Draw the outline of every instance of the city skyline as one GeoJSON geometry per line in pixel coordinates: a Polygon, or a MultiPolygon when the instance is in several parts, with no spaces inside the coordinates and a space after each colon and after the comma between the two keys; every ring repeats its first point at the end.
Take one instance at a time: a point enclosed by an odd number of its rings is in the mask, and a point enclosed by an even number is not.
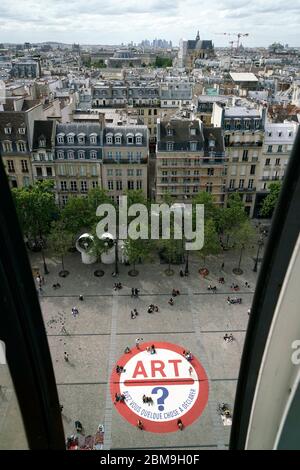
{"type": "Polygon", "coordinates": [[[121,3],[113,0],[108,5],[101,0],[91,0],[88,4],[80,0],[75,0],[72,4],[72,10],[66,0],[37,1],[31,0],[25,3],[18,0],[2,0],[2,6],[0,42],[4,43],[43,42],[53,42],[91,44],[117,44],[133,42],[138,44],[146,37],[153,38],[153,23],[156,30],[155,35],[172,41],[173,45],[178,45],[181,38],[193,37],[199,28],[200,38],[211,39],[217,47],[227,46],[234,37],[224,35],[220,33],[249,33],[249,37],[243,38],[242,42],[246,47],[267,46],[275,41],[295,47],[300,46],[298,30],[300,5],[300,0],[296,0],[290,5],[281,0],[264,1],[258,0],[250,4],[246,1],[224,0],[220,2],[204,0],[201,5],[195,0],[167,0],[161,3],[156,0],[149,0],[144,6],[135,0],[127,0],[121,3]],[[67,11],[69,16],[64,16],[67,11]]]}

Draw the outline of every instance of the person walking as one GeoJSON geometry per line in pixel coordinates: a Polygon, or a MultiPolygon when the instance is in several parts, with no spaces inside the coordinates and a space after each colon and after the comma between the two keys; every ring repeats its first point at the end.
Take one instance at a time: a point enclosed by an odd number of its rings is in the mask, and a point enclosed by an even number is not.
{"type": "Polygon", "coordinates": [[[65,362],[69,362],[69,356],[67,352],[64,352],[64,358],[65,362]]]}
{"type": "Polygon", "coordinates": [[[135,342],[137,350],[138,349],[140,349],[140,342],[143,341],[143,338],[137,338],[135,342]]]}
{"type": "Polygon", "coordinates": [[[221,270],[223,270],[225,265],[224,262],[223,262],[221,266],[221,270]]]}

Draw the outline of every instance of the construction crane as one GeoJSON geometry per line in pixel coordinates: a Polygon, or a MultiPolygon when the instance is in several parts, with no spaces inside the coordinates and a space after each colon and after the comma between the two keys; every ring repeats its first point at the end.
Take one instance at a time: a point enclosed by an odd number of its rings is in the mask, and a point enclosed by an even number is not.
{"type": "Polygon", "coordinates": [[[245,37],[249,36],[249,33],[230,33],[224,32],[226,33],[214,33],[219,35],[236,36],[237,38],[237,50],[239,47],[240,43],[240,39],[241,37],[245,37]]]}

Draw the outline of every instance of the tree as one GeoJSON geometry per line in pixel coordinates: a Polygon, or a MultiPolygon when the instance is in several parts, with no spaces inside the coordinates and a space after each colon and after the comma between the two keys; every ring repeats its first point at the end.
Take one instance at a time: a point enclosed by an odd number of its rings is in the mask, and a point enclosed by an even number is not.
{"type": "Polygon", "coordinates": [[[150,250],[150,246],[151,244],[149,240],[139,238],[135,240],[130,238],[125,241],[125,251],[124,253],[127,258],[129,263],[133,265],[133,269],[129,271],[130,275],[135,276],[139,273],[136,269],[136,263],[143,259],[145,260],[149,256],[150,250]]]}
{"type": "Polygon", "coordinates": [[[74,196],[69,198],[61,212],[61,220],[64,226],[65,230],[73,234],[74,240],[76,237],[83,228],[90,228],[92,224],[92,215],[91,210],[88,203],[88,199],[83,197],[76,197],[74,196]]]}
{"type": "Polygon", "coordinates": [[[269,185],[269,188],[270,192],[265,198],[263,201],[262,206],[260,211],[260,215],[264,217],[271,217],[277,204],[281,188],[281,183],[279,182],[274,182],[269,185]]]}
{"type": "Polygon", "coordinates": [[[43,260],[45,274],[48,274],[48,269],[46,263],[43,249],[45,245],[45,239],[50,230],[51,222],[58,218],[58,208],[55,202],[55,195],[53,189],[55,183],[48,181],[41,182],[36,182],[33,186],[17,189],[13,189],[12,192],[15,203],[18,216],[23,233],[28,239],[29,246],[34,242],[34,247],[40,247],[43,260]]]}
{"type": "Polygon", "coordinates": [[[235,247],[239,249],[240,249],[240,255],[239,260],[238,267],[233,270],[235,274],[242,274],[243,272],[241,269],[241,264],[242,256],[244,249],[252,243],[253,243],[254,239],[255,239],[256,233],[254,229],[249,220],[245,220],[234,232],[234,239],[235,247]]]}
{"type": "Polygon", "coordinates": [[[215,223],[212,219],[207,219],[209,220],[205,220],[204,229],[204,244],[201,250],[200,249],[200,254],[203,258],[205,265],[206,256],[219,253],[220,249],[220,244],[219,239],[216,228],[215,223]]]}
{"type": "Polygon", "coordinates": [[[161,239],[159,243],[160,248],[161,246],[161,251],[163,255],[165,255],[168,261],[168,270],[167,268],[166,273],[167,275],[171,275],[173,274],[173,270],[171,270],[171,263],[175,261],[179,257],[183,255],[183,253],[182,240],[175,239],[174,236],[174,229],[173,231],[171,227],[170,234],[170,238],[168,239],[161,239]]]}
{"type": "Polygon", "coordinates": [[[60,220],[52,224],[52,228],[48,240],[49,247],[61,258],[62,270],[59,274],[61,277],[65,277],[70,273],[65,270],[64,261],[64,257],[67,253],[72,244],[73,238],[73,234],[66,230],[63,222],[60,220]]]}
{"type": "Polygon", "coordinates": [[[229,196],[227,207],[219,211],[218,216],[218,220],[216,221],[217,227],[218,232],[223,235],[227,237],[226,244],[228,248],[229,240],[230,236],[234,236],[235,230],[239,230],[240,226],[247,220],[247,215],[244,208],[244,204],[239,195],[235,193],[229,196]]]}
{"type": "Polygon", "coordinates": [[[210,219],[217,220],[219,216],[220,209],[218,208],[214,202],[213,196],[210,193],[206,192],[200,192],[195,196],[194,196],[192,200],[193,208],[193,216],[195,213],[195,208],[196,204],[200,204],[204,205],[204,216],[205,220],[210,219]]]}

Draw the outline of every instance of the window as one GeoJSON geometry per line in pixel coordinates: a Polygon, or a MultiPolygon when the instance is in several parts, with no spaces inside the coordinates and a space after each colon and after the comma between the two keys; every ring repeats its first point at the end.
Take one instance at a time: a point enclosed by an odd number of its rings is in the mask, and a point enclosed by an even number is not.
{"type": "Polygon", "coordinates": [[[211,193],[212,191],[212,183],[206,183],[206,192],[207,192],[211,193]]]}
{"type": "Polygon", "coordinates": [[[244,187],[244,182],[245,180],[244,179],[240,179],[239,182],[239,189],[243,189],[244,187]]]}
{"type": "Polygon", "coordinates": [[[24,176],[23,179],[23,185],[24,187],[28,187],[30,184],[30,178],[28,176],[24,176]]]}
{"type": "Polygon", "coordinates": [[[107,176],[112,176],[113,174],[113,170],[111,169],[107,169],[107,176]]]}
{"type": "Polygon", "coordinates": [[[74,159],[74,151],[68,151],[67,155],[68,153],[68,159],[74,159]]]}
{"type": "Polygon", "coordinates": [[[116,181],[116,190],[122,190],[123,189],[122,185],[122,181],[116,181]]]}
{"type": "Polygon", "coordinates": [[[235,185],[235,181],[236,180],[232,179],[230,181],[229,187],[230,189],[234,189],[235,185]]]}
{"type": "Polygon", "coordinates": [[[280,130],[278,133],[279,138],[280,137],[282,136],[282,132],[280,130]]]}
{"type": "Polygon", "coordinates": [[[142,136],[140,135],[136,135],[136,143],[138,144],[142,144],[142,136]]]}
{"type": "Polygon", "coordinates": [[[280,158],[276,158],[275,163],[276,166],[279,166],[280,164],[280,158]]]}
{"type": "Polygon", "coordinates": [[[133,152],[127,152],[127,157],[130,162],[133,160],[133,152]]]}
{"type": "Polygon", "coordinates": [[[87,181],[81,181],[81,192],[87,192],[87,181]]]}
{"type": "Polygon", "coordinates": [[[57,154],[57,158],[60,159],[64,159],[64,151],[58,151],[57,154]]]}
{"type": "Polygon", "coordinates": [[[117,144],[121,144],[122,140],[122,136],[120,135],[116,135],[115,138],[115,143],[117,144]]]}
{"type": "Polygon", "coordinates": [[[240,174],[241,176],[245,176],[246,172],[246,166],[244,165],[242,166],[241,166],[240,170],[240,174]]]}
{"type": "Polygon", "coordinates": [[[3,141],[2,147],[3,145],[3,150],[6,152],[11,152],[12,150],[12,142],[8,141],[4,142],[3,141]]]}
{"type": "Polygon", "coordinates": [[[259,129],[260,125],[260,120],[256,120],[254,121],[255,127],[255,129],[259,129]]]}
{"type": "Polygon", "coordinates": [[[168,151],[172,151],[174,146],[173,142],[167,142],[167,149],[168,151]]]}
{"type": "Polygon", "coordinates": [[[78,143],[83,144],[85,143],[85,137],[82,133],[81,136],[79,133],[78,138],[78,143]]]}
{"type": "Polygon", "coordinates": [[[13,129],[9,126],[11,125],[7,125],[5,128],[5,134],[11,134],[12,130],[13,129]]]}
{"type": "Polygon", "coordinates": [[[70,182],[70,190],[73,191],[77,191],[77,182],[73,180],[71,181],[70,182]]]}
{"type": "Polygon", "coordinates": [[[20,134],[24,135],[26,131],[26,128],[24,127],[20,127],[18,130],[19,134],[20,134]]]}
{"type": "Polygon", "coordinates": [[[97,159],[97,151],[93,150],[91,151],[90,152],[90,158],[93,159],[97,159]]]}
{"type": "Polygon", "coordinates": [[[167,134],[168,136],[172,136],[173,134],[173,130],[169,128],[167,130],[167,134]]]}
{"type": "Polygon", "coordinates": [[[272,132],[268,132],[268,137],[271,137],[272,136],[272,132]]]}
{"type": "Polygon", "coordinates": [[[106,138],[106,143],[108,144],[112,144],[113,143],[112,139],[113,139],[111,134],[109,135],[107,135],[106,138]]]}
{"type": "Polygon", "coordinates": [[[195,142],[190,142],[190,150],[192,151],[196,151],[197,149],[197,143],[195,142]]]}
{"type": "Polygon", "coordinates": [[[269,145],[267,151],[268,153],[272,153],[272,145],[269,145]]]}
{"type": "Polygon", "coordinates": [[[277,152],[280,153],[284,150],[281,149],[284,147],[282,145],[278,145],[278,149],[277,152]]]}
{"type": "Polygon", "coordinates": [[[190,134],[192,135],[196,135],[196,129],[194,128],[190,128],[190,134]]]}
{"type": "Polygon", "coordinates": [[[67,142],[70,144],[74,144],[74,136],[73,134],[69,134],[67,137],[67,142]]]}
{"type": "Polygon", "coordinates": [[[251,175],[254,175],[255,173],[256,165],[251,165],[250,172],[251,175]]]}
{"type": "Polygon", "coordinates": [[[134,188],[134,181],[129,180],[127,183],[127,186],[128,190],[133,190],[134,188]]]}
{"type": "Polygon", "coordinates": [[[97,144],[97,135],[95,134],[91,134],[90,137],[90,144],[97,144]]]}
{"type": "Polygon", "coordinates": [[[209,176],[213,176],[214,174],[214,168],[208,168],[207,171],[207,175],[209,176]]]}
{"type": "Polygon", "coordinates": [[[134,140],[133,135],[127,135],[127,144],[133,144],[134,142],[134,140]]]}
{"type": "Polygon", "coordinates": [[[65,169],[64,165],[58,165],[58,174],[61,175],[65,175],[65,169]]]}
{"type": "Polygon", "coordinates": [[[292,131],[289,131],[288,134],[289,137],[292,137],[293,134],[292,131]]]}
{"type": "Polygon", "coordinates": [[[115,175],[118,176],[122,176],[122,169],[116,169],[115,171],[115,175]]]}
{"type": "Polygon", "coordinates": [[[247,194],[246,197],[245,202],[247,203],[251,203],[253,199],[253,198],[252,194],[247,194]]]}
{"type": "Polygon", "coordinates": [[[237,168],[235,164],[234,166],[231,167],[231,174],[232,176],[236,176],[237,172],[237,168]]]}
{"type": "Polygon", "coordinates": [[[42,167],[36,167],[36,174],[38,177],[42,177],[43,176],[42,171],[42,167]]]}
{"type": "Polygon", "coordinates": [[[52,177],[53,176],[52,171],[52,167],[46,167],[46,173],[48,177],[52,177]]]}
{"type": "Polygon", "coordinates": [[[244,150],[243,152],[242,161],[248,161],[248,150],[244,150]]]}
{"type": "Polygon", "coordinates": [[[149,108],[148,113],[149,116],[152,115],[152,110],[150,109],[149,108]]]}
{"type": "Polygon", "coordinates": [[[136,183],[136,188],[137,190],[141,190],[142,188],[142,181],[141,180],[137,180],[136,183]]]}
{"type": "Polygon", "coordinates": [[[62,144],[63,142],[64,144],[64,136],[62,135],[58,135],[57,138],[57,142],[62,144]]]}
{"type": "Polygon", "coordinates": [[[108,188],[109,190],[113,190],[114,188],[114,186],[113,181],[108,181],[108,188]]]}
{"type": "Polygon", "coordinates": [[[113,154],[110,150],[107,154],[108,159],[112,160],[113,154]]]}
{"type": "Polygon", "coordinates": [[[235,129],[241,129],[241,122],[238,118],[235,122],[235,129]]]}
{"type": "Polygon", "coordinates": [[[40,138],[39,143],[39,147],[46,147],[46,140],[44,138],[40,138]]]}
{"type": "Polygon", "coordinates": [[[267,158],[265,162],[265,166],[269,166],[270,164],[270,158],[267,158]]]}
{"type": "Polygon", "coordinates": [[[87,170],[86,166],[80,166],[80,175],[82,176],[86,176],[87,170]]]}
{"type": "Polygon", "coordinates": [[[79,160],[80,159],[84,159],[85,157],[85,152],[82,150],[81,149],[78,153],[79,160]]]}
{"type": "Polygon", "coordinates": [[[136,172],[136,176],[142,176],[142,169],[137,169],[136,172]]]}
{"type": "Polygon", "coordinates": [[[251,189],[253,188],[253,184],[254,180],[253,179],[249,179],[248,184],[248,188],[251,189]]]}
{"type": "Polygon", "coordinates": [[[98,181],[92,181],[92,187],[94,188],[98,187],[98,181]]]}
{"type": "Polygon", "coordinates": [[[134,176],[134,170],[132,169],[128,169],[127,172],[127,176],[134,176]]]}
{"type": "Polygon", "coordinates": [[[68,196],[66,195],[64,195],[61,197],[62,205],[65,206],[68,200],[68,196]]]}
{"type": "Polygon", "coordinates": [[[29,170],[28,169],[28,164],[27,160],[21,160],[22,172],[26,172],[26,174],[29,170]]]}
{"type": "Polygon", "coordinates": [[[67,182],[65,181],[61,181],[60,183],[61,189],[62,191],[66,191],[67,189],[67,182]]]}
{"type": "Polygon", "coordinates": [[[244,125],[245,129],[249,129],[250,127],[250,123],[249,119],[245,119],[244,121],[244,125]]]}
{"type": "Polygon", "coordinates": [[[142,157],[142,152],[137,152],[136,154],[136,158],[137,162],[140,162],[142,157]]]}
{"type": "Polygon", "coordinates": [[[7,161],[8,167],[8,171],[11,172],[15,172],[14,163],[14,161],[13,160],[9,160],[7,161]]]}
{"type": "Polygon", "coordinates": [[[116,153],[116,160],[119,162],[121,159],[121,153],[122,152],[118,151],[116,153]]]}
{"type": "Polygon", "coordinates": [[[21,152],[25,152],[26,150],[26,143],[22,141],[21,141],[17,143],[18,147],[18,150],[21,152]]]}

